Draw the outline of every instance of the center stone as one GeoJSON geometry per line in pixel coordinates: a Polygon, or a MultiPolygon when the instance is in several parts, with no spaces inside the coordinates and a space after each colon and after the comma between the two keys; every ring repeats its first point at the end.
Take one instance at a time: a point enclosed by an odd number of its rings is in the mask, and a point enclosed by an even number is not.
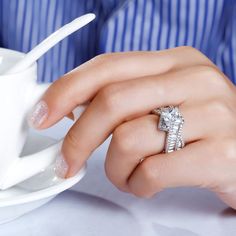
{"type": "Polygon", "coordinates": [[[164,131],[168,131],[172,123],[173,124],[179,116],[179,114],[178,109],[177,109],[174,107],[166,107],[161,109],[161,114],[159,123],[159,127],[158,127],[159,129],[164,131]]]}

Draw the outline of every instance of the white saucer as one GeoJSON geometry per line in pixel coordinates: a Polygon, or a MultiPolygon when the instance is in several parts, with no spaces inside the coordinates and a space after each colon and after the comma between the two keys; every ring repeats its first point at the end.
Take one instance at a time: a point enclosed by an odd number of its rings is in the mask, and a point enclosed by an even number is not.
{"type": "MultiPolygon", "coordinates": [[[[54,168],[55,167],[51,166],[41,173],[11,188],[0,192],[0,224],[8,222],[21,216],[43,205],[49,201],[56,196],[56,195],[69,188],[81,180],[81,178],[85,175],[86,167],[85,167],[75,176],[71,178],[67,179],[61,179],[57,177],[54,172],[54,168]]],[[[52,144],[56,141],[48,137],[36,135],[35,133],[31,133],[26,143],[23,153],[26,154],[33,153],[43,149],[52,144]]]]}

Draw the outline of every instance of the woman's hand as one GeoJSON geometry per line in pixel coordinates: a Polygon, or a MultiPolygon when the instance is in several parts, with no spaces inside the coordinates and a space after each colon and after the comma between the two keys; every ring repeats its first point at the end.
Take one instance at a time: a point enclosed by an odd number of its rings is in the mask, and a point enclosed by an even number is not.
{"type": "Polygon", "coordinates": [[[81,167],[91,154],[109,135],[113,134],[107,155],[105,165],[106,174],[113,184],[123,191],[129,192],[142,197],[149,197],[166,188],[181,186],[195,186],[207,188],[215,192],[229,205],[236,208],[236,88],[216,66],[206,57],[198,51],[190,47],[180,47],[173,49],[157,52],[137,52],[106,54],[94,58],[56,81],[46,92],[30,120],[33,126],[40,129],[47,128],[69,113],[77,106],[86,102],[90,102],[84,113],[75,123],[66,136],[62,147],[62,151],[65,161],[59,161],[58,173],[67,177],[73,176],[81,167]],[[164,154],[165,133],[157,129],[158,116],[149,113],[154,109],[169,105],[178,106],[185,120],[183,135],[186,145],[183,149],[168,154],[164,154]]]}

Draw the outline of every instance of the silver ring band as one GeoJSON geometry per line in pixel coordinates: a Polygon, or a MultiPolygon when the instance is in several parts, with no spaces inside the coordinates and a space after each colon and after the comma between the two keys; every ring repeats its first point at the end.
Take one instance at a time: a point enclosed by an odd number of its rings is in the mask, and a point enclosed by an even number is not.
{"type": "Polygon", "coordinates": [[[182,136],[182,132],[184,121],[184,119],[180,112],[178,107],[171,106],[167,106],[167,107],[158,108],[153,110],[152,113],[160,116],[160,117],[158,125],[158,129],[167,133],[166,137],[164,153],[169,153],[183,148],[185,144],[182,136]]]}

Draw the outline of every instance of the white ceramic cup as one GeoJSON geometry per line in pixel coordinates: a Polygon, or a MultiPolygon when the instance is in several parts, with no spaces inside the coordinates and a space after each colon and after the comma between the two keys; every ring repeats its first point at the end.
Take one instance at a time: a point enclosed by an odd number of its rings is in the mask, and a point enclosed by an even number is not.
{"type": "Polygon", "coordinates": [[[23,157],[19,156],[26,140],[27,132],[29,128],[27,124],[27,116],[29,112],[50,84],[37,84],[37,64],[35,63],[28,68],[20,72],[13,74],[4,75],[5,70],[6,71],[18,61],[24,57],[24,54],[16,51],[0,48],[0,129],[0,189],[5,189],[18,183],[38,173],[50,165],[54,162],[57,154],[56,150],[60,150],[60,143],[54,145],[39,153],[23,157]]]}

